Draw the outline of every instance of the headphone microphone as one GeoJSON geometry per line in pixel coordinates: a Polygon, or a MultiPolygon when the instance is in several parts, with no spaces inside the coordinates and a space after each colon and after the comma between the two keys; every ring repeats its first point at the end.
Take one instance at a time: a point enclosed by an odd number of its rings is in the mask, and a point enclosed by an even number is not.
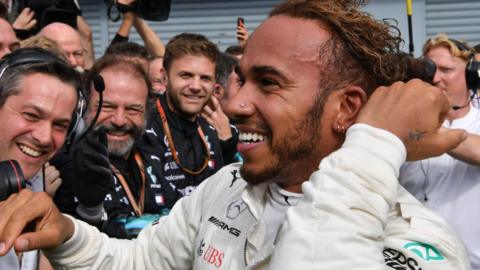
{"type": "Polygon", "coordinates": [[[465,71],[465,77],[467,86],[467,90],[472,92],[470,96],[469,100],[466,104],[462,105],[454,105],[451,107],[454,111],[467,107],[470,103],[475,97],[477,89],[480,87],[480,62],[474,60],[474,52],[465,44],[455,39],[449,38],[449,39],[460,51],[469,52],[470,54],[465,71]]]}
{"type": "MultiPolygon", "coordinates": [[[[88,127],[75,141],[77,142],[83,139],[85,135],[89,133],[92,129],[97,121],[103,104],[103,92],[105,89],[105,83],[103,77],[99,74],[94,74],[93,77],[93,83],[94,89],[98,92],[99,96],[99,98],[97,110],[95,115],[92,121],[88,127]]],[[[71,132],[74,134],[70,137],[69,137],[65,143],[65,148],[66,152],[68,152],[74,141],[75,137],[75,132],[71,132]]]]}
{"type": "Polygon", "coordinates": [[[451,108],[456,111],[457,110],[464,108],[468,106],[469,106],[470,102],[470,101],[464,105],[460,106],[456,105],[452,106],[451,108]]]}

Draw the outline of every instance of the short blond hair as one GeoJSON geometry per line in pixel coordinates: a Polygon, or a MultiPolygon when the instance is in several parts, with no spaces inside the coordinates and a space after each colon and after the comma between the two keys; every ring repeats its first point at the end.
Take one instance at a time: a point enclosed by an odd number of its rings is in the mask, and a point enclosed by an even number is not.
{"type": "Polygon", "coordinates": [[[431,49],[439,47],[444,47],[448,49],[453,56],[458,57],[464,60],[464,61],[468,61],[471,56],[472,56],[473,52],[472,50],[466,43],[450,39],[447,35],[443,33],[439,33],[433,38],[427,40],[423,47],[423,55],[426,55],[431,49]]]}
{"type": "Polygon", "coordinates": [[[24,40],[23,39],[20,43],[20,47],[22,48],[31,47],[38,47],[48,51],[49,52],[61,58],[66,61],[67,61],[67,57],[65,51],[59,46],[57,42],[48,38],[44,36],[38,35],[36,35],[24,40]]]}

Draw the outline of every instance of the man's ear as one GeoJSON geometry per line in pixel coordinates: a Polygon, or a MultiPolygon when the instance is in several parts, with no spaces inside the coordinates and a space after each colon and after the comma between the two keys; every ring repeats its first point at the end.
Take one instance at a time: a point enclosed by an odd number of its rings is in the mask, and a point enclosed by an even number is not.
{"type": "Polygon", "coordinates": [[[168,84],[168,76],[166,72],[164,74],[164,85],[167,86],[168,84]]]}
{"type": "Polygon", "coordinates": [[[349,127],[354,124],[359,112],[367,100],[367,95],[365,91],[361,88],[357,86],[348,86],[340,90],[339,89],[340,100],[338,106],[338,112],[336,118],[333,122],[333,128],[336,132],[341,133],[345,133],[348,128],[349,127]]]}
{"type": "Polygon", "coordinates": [[[214,87],[212,95],[215,96],[218,100],[222,100],[225,93],[225,90],[220,84],[216,83],[215,82],[214,87]]]}

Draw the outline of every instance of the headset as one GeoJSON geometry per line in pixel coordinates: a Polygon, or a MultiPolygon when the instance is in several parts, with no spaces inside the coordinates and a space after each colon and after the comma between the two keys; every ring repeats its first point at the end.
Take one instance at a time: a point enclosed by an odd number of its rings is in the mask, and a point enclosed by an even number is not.
{"type": "MultiPolygon", "coordinates": [[[[45,64],[45,66],[52,65],[58,65],[67,72],[71,72],[74,76],[78,76],[79,84],[80,85],[81,78],[79,73],[72,68],[66,61],[50,52],[43,49],[34,47],[36,48],[22,48],[4,56],[4,58],[0,59],[0,89],[2,89],[2,79],[6,71],[27,64],[45,64]]],[[[103,78],[99,75],[94,76],[94,87],[97,92],[99,92],[100,99],[98,109],[93,121],[90,125],[77,140],[75,140],[78,127],[81,119],[85,110],[86,103],[81,88],[76,89],[78,100],[76,109],[74,111],[70,125],[68,129],[64,147],[68,150],[74,141],[79,141],[85,134],[91,130],[97,119],[103,102],[103,97],[102,93],[105,88],[103,78]]]]}
{"type": "Polygon", "coordinates": [[[466,80],[468,89],[472,91],[475,91],[480,88],[480,62],[476,61],[474,57],[475,56],[474,51],[465,44],[457,40],[449,38],[450,41],[455,44],[456,47],[460,50],[464,52],[468,52],[470,54],[469,55],[465,72],[466,80]]]}
{"type": "Polygon", "coordinates": [[[468,103],[463,105],[456,105],[452,106],[452,110],[458,110],[468,106],[471,100],[473,100],[477,94],[477,89],[480,89],[480,62],[476,61],[474,57],[474,53],[472,49],[467,46],[466,44],[455,39],[449,38],[449,39],[460,51],[464,52],[468,52],[469,54],[465,71],[465,76],[467,87],[467,91],[471,91],[470,99],[468,103]]]}

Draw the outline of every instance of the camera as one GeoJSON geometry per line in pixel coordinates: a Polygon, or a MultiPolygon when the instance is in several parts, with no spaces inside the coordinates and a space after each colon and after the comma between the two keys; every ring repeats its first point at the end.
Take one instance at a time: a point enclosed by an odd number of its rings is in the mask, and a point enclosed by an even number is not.
{"type": "Polygon", "coordinates": [[[35,12],[35,18],[38,22],[36,26],[30,30],[30,35],[33,35],[37,33],[45,26],[51,23],[55,22],[59,22],[67,24],[74,28],[77,28],[77,16],[81,15],[81,11],[73,0],[19,0],[14,2],[14,7],[13,7],[17,14],[20,14],[24,8],[28,7],[35,12]]]}
{"type": "Polygon", "coordinates": [[[0,162],[0,201],[6,200],[11,194],[19,192],[21,189],[25,188],[25,181],[23,173],[21,168],[19,164],[16,160],[8,160],[0,162]]]}
{"type": "Polygon", "coordinates": [[[113,21],[118,21],[120,17],[112,18],[111,15],[111,6],[116,5],[117,9],[120,13],[133,12],[143,19],[150,21],[164,21],[168,19],[170,11],[171,1],[169,0],[138,0],[129,5],[118,4],[117,0],[112,0],[109,5],[107,13],[108,17],[113,21]]]}

